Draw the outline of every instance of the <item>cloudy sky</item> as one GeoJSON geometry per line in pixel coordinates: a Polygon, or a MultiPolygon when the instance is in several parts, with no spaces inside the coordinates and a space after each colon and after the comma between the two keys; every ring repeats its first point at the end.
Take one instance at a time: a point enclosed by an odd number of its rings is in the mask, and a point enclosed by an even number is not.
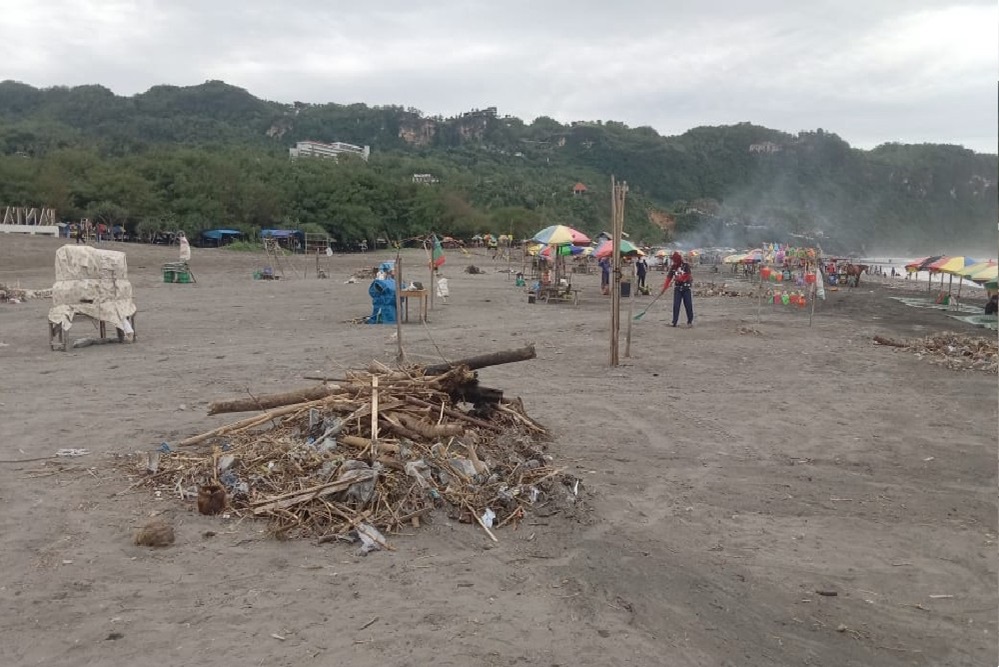
{"type": "Polygon", "coordinates": [[[254,0],[16,0],[0,10],[0,77],[40,86],[100,83],[120,94],[132,95],[157,84],[192,85],[216,78],[245,88],[256,96],[279,101],[398,104],[445,115],[488,106],[528,120],[543,114],[561,120],[619,120],[633,126],[649,125],[668,136],[696,126],[748,121],[791,132],[822,127],[863,148],[889,141],[955,143],[984,152],[997,152],[998,8],[995,0],[687,0],[620,0],[613,2],[546,0],[367,0],[296,0],[288,3],[254,0]]]}

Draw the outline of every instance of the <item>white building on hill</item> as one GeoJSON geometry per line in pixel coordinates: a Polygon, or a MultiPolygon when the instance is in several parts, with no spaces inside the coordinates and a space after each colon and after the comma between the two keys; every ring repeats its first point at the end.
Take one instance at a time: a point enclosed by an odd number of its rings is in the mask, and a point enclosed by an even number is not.
{"type": "Polygon", "coordinates": [[[289,149],[290,158],[305,157],[337,158],[341,154],[357,155],[367,162],[370,155],[370,146],[358,146],[342,142],[335,142],[330,144],[313,141],[298,141],[295,146],[289,149]]]}

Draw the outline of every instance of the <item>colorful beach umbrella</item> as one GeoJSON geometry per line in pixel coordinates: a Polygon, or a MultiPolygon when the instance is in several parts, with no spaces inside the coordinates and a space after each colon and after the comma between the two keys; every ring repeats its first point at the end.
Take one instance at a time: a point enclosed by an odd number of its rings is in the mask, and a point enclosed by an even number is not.
{"type": "Polygon", "coordinates": [[[977,271],[968,278],[971,280],[978,283],[983,283],[995,280],[999,277],[999,266],[992,265],[978,271],[977,271]]]}
{"type": "Polygon", "coordinates": [[[909,272],[915,272],[928,270],[928,267],[932,264],[942,259],[945,256],[931,256],[915,260],[905,265],[905,269],[909,272]]]}
{"type": "Polygon", "coordinates": [[[959,276],[962,270],[968,266],[976,264],[977,260],[964,256],[955,256],[947,258],[947,261],[941,260],[936,263],[935,270],[940,272],[959,276]]]}
{"type": "Polygon", "coordinates": [[[552,254],[552,249],[556,248],[557,255],[562,256],[566,256],[570,255],[575,256],[584,255],[586,248],[580,246],[568,245],[555,246],[549,245],[539,252],[541,256],[550,258],[552,254]]]}
{"type": "MultiPolygon", "coordinates": [[[[620,242],[620,254],[623,256],[640,256],[645,254],[641,250],[628,240],[622,239],[620,242]]],[[[594,256],[600,259],[607,257],[611,257],[613,252],[613,243],[609,240],[603,240],[596,248],[593,252],[594,256]]]]}
{"type": "Polygon", "coordinates": [[[585,234],[565,225],[554,225],[546,228],[534,235],[533,240],[544,245],[569,245],[569,244],[582,246],[589,245],[591,241],[585,234]]]}
{"type": "Polygon", "coordinates": [[[966,266],[956,274],[962,277],[970,279],[973,275],[996,265],[995,260],[988,260],[966,266]]]}

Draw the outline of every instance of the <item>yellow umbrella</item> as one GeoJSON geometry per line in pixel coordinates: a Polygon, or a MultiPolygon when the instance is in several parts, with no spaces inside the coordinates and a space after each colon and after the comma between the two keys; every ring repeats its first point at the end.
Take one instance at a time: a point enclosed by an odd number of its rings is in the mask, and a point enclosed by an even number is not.
{"type": "Polygon", "coordinates": [[[735,254],[727,256],[722,261],[727,264],[736,264],[741,262],[746,256],[746,254],[735,254]]]}

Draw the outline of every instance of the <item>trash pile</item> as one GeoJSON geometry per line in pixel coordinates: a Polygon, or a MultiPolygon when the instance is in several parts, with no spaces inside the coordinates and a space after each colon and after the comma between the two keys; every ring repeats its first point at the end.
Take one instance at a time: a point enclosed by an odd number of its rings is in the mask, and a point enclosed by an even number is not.
{"type": "Polygon", "coordinates": [[[881,336],[874,336],[874,344],[894,347],[908,350],[916,354],[918,358],[926,358],[933,363],[955,370],[976,370],[995,374],[999,373],[999,341],[994,337],[973,336],[947,332],[910,340],[897,340],[881,336]]]}
{"type": "Polygon", "coordinates": [[[552,466],[552,457],[545,453],[546,430],[527,415],[520,400],[503,398],[501,391],[479,386],[476,374],[463,365],[435,375],[417,366],[398,372],[376,363],[369,370],[349,372],[335,384],[319,385],[291,393],[210,404],[208,414],[251,410],[247,403],[267,409],[257,415],[130,459],[130,473],[140,475],[133,486],[145,486],[161,495],[197,502],[200,512],[269,519],[272,533],[282,538],[317,537],[322,541],[360,539],[363,551],[389,547],[384,534],[430,522],[433,510],[443,510],[453,520],[477,524],[495,541],[494,528],[519,522],[531,508],[548,507],[546,514],[574,505],[582,482],[552,466]]]}

